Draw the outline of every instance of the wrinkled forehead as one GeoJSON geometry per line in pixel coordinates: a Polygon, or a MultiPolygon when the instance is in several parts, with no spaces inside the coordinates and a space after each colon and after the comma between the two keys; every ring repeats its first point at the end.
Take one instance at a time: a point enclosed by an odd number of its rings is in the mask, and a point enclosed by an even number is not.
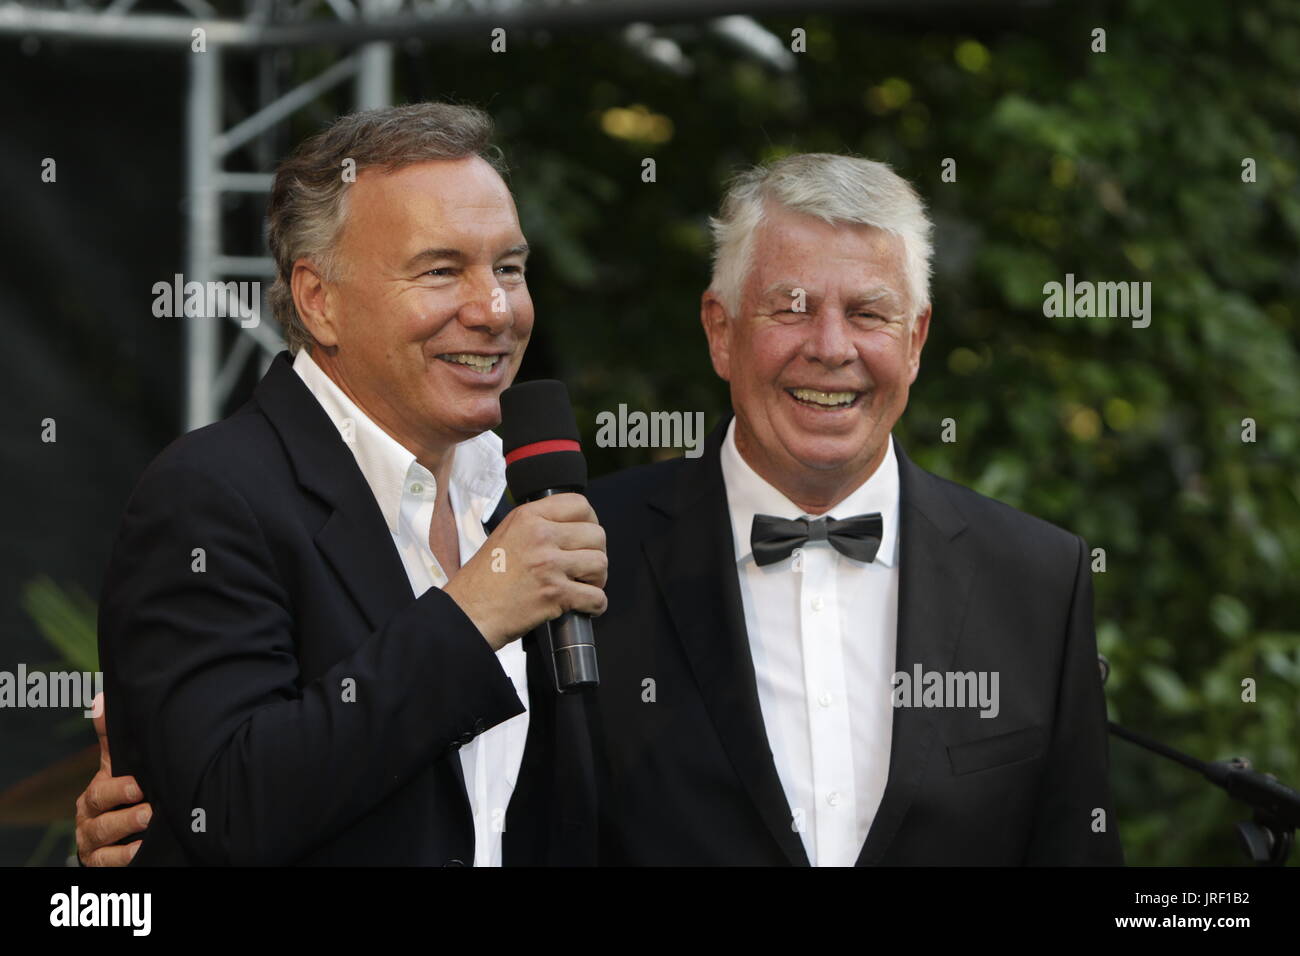
{"type": "Polygon", "coordinates": [[[900,236],[871,225],[841,222],[831,223],[808,215],[786,212],[763,220],[754,233],[751,267],[746,278],[745,295],[758,299],[795,296],[800,289],[808,297],[831,297],[893,304],[902,310],[908,299],[904,243],[900,236]]]}
{"type": "Polygon", "coordinates": [[[518,224],[514,200],[503,179],[485,160],[477,156],[454,160],[436,160],[417,163],[391,171],[375,167],[362,170],[349,191],[349,219],[359,224],[381,228],[419,227],[426,229],[444,222],[450,226],[486,225],[497,226],[518,224]]]}

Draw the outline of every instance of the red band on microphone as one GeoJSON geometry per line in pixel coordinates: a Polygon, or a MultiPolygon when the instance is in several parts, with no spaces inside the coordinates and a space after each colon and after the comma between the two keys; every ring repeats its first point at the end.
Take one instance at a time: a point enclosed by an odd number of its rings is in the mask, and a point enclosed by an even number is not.
{"type": "Polygon", "coordinates": [[[506,464],[512,464],[519,460],[541,454],[565,451],[580,451],[579,441],[555,439],[536,442],[521,446],[505,455],[506,464]]]}

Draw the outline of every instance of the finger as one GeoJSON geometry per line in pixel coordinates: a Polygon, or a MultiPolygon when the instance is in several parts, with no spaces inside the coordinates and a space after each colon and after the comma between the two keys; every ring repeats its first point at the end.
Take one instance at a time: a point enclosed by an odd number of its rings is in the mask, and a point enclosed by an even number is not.
{"type": "Polygon", "coordinates": [[[97,693],[92,701],[91,711],[94,715],[92,722],[98,741],[99,746],[100,766],[106,769],[111,767],[111,756],[109,750],[103,696],[103,691],[97,693]]]}
{"type": "Polygon", "coordinates": [[[589,522],[556,522],[550,528],[551,539],[557,547],[567,551],[584,550],[594,550],[604,552],[606,548],[606,533],[600,525],[589,522]]]}
{"type": "Polygon", "coordinates": [[[571,580],[566,587],[565,596],[562,600],[562,605],[568,609],[594,617],[602,615],[607,607],[607,597],[603,589],[587,584],[571,580]]]}
{"type": "Polygon", "coordinates": [[[138,851],[141,845],[141,840],[125,846],[115,846],[105,847],[95,851],[82,859],[86,866],[103,867],[119,867],[126,866],[138,851]]]}
{"type": "Polygon", "coordinates": [[[93,778],[85,793],[88,815],[98,815],[124,804],[134,804],[140,802],[144,796],[134,776],[113,777],[100,773],[93,778]]]}
{"type": "Polygon", "coordinates": [[[566,492],[543,498],[524,506],[549,520],[561,522],[598,522],[595,513],[586,497],[576,493],[566,492]]]}
{"type": "Polygon", "coordinates": [[[100,739],[102,744],[107,735],[104,705],[104,693],[101,691],[95,695],[92,701],[91,709],[95,716],[92,721],[95,732],[100,739]]]}
{"type": "Polygon", "coordinates": [[[559,566],[570,580],[585,583],[598,588],[603,588],[607,580],[608,560],[604,551],[588,550],[563,551],[559,566]]]}
{"type": "Polygon", "coordinates": [[[79,826],[82,836],[81,844],[85,851],[93,852],[97,849],[113,845],[132,835],[141,834],[147,829],[153,810],[148,803],[141,806],[106,813],[86,820],[79,826]]]}

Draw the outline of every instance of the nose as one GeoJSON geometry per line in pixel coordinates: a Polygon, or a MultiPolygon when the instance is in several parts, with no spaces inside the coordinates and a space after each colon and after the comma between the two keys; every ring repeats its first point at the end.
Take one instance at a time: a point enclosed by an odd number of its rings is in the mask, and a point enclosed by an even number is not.
{"type": "Polygon", "coordinates": [[[477,270],[467,276],[466,293],[458,311],[458,320],[468,328],[485,331],[495,335],[514,325],[514,314],[506,291],[499,283],[493,269],[488,268],[484,270],[477,270]]]}
{"type": "Polygon", "coordinates": [[[806,358],[830,368],[837,368],[852,362],[857,354],[850,335],[844,310],[836,306],[823,306],[813,314],[807,326],[808,332],[803,351],[806,358]]]}

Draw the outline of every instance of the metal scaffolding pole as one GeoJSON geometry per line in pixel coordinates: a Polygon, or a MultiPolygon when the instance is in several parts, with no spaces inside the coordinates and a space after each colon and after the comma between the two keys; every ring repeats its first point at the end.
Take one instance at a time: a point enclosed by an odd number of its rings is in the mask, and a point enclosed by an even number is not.
{"type": "MultiPolygon", "coordinates": [[[[357,108],[364,110],[392,105],[392,81],[394,54],[393,45],[387,42],[374,42],[365,45],[359,49],[359,65],[355,92],[357,108]]],[[[362,10],[365,19],[378,20],[395,14],[401,5],[400,0],[363,0],[362,10]]]]}
{"type": "MultiPolygon", "coordinates": [[[[220,128],[221,104],[221,49],[214,45],[206,53],[190,53],[186,148],[188,207],[186,280],[205,283],[215,278],[214,261],[220,251],[221,225],[219,197],[215,180],[218,170],[213,145],[220,128]]],[[[204,315],[184,317],[186,369],[184,426],[187,431],[215,420],[218,404],[215,386],[220,338],[217,319],[204,315]]]]}
{"type": "MultiPolygon", "coordinates": [[[[338,61],[292,89],[261,105],[260,109],[229,129],[222,129],[224,49],[210,42],[206,52],[191,52],[190,85],[187,113],[187,187],[189,198],[186,280],[202,284],[237,277],[260,279],[264,284],[259,316],[266,315],[266,291],[276,275],[273,261],[267,256],[239,256],[226,253],[222,215],[222,197],[225,193],[268,194],[273,179],[270,173],[228,173],[224,167],[230,154],[249,146],[274,127],[289,120],[295,112],[348,79],[354,79],[354,96],[359,109],[391,104],[392,51],[387,44],[373,44],[338,61]]],[[[189,431],[218,419],[249,358],[260,354],[263,369],[284,344],[269,321],[246,329],[235,316],[219,317],[206,315],[185,317],[186,370],[184,428],[189,431]],[[223,344],[222,323],[232,322],[237,333],[227,352],[223,344]]]]}
{"type": "MultiPolygon", "coordinates": [[[[680,48],[654,35],[648,23],[699,21],[747,11],[784,12],[806,6],[832,10],[856,4],[895,8],[901,0],[575,0],[358,0],[324,0],[334,19],[315,16],[323,0],[248,0],[243,19],[221,18],[208,0],[176,0],[188,15],[132,12],[137,0],[113,0],[99,9],[82,0],[64,0],[65,10],[0,0],[0,36],[43,37],[126,46],[164,46],[190,56],[185,128],[186,186],[188,193],[185,281],[206,284],[237,276],[274,280],[274,264],[268,256],[228,255],[223,233],[223,195],[270,193],[274,152],[268,133],[344,81],[352,80],[355,108],[370,109],[392,104],[394,44],[402,39],[485,37],[490,29],[597,28],[631,24],[623,41],[659,66],[684,67],[680,48]],[[226,130],[226,73],[234,71],[239,55],[251,53],[260,107],[226,130]],[[288,91],[277,90],[278,68],[270,52],[288,56],[306,48],[317,54],[321,47],[335,50],[336,61],[288,91]],[[258,172],[226,171],[230,155],[248,148],[258,172]],[[206,52],[193,50],[193,30],[205,31],[206,52]],[[664,46],[672,47],[671,64],[665,61],[664,46]]],[[[284,345],[271,320],[245,327],[237,316],[183,316],[184,355],[184,428],[189,431],[219,418],[250,357],[260,355],[263,369],[284,345]],[[229,349],[225,349],[222,322],[234,330],[229,349]]],[[[780,42],[747,17],[731,16],[713,23],[713,31],[778,69],[789,69],[792,61],[780,42]]],[[[1011,7],[1042,0],[1002,0],[1011,7]]],[[[958,0],[927,0],[930,6],[952,4],[958,0]]],[[[264,295],[258,316],[266,315],[264,295]]]]}

